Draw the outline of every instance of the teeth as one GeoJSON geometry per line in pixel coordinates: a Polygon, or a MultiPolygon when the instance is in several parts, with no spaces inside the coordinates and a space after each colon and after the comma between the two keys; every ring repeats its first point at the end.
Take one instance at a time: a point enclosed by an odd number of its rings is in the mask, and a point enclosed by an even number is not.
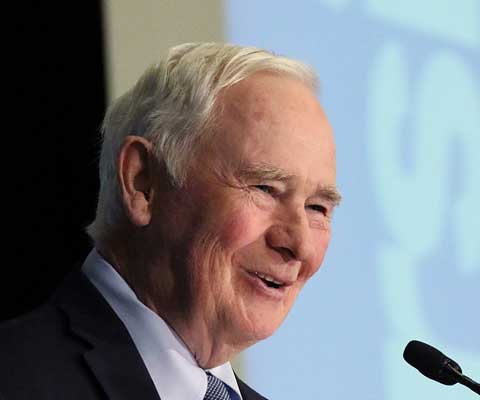
{"type": "Polygon", "coordinates": [[[265,281],[271,282],[277,285],[283,285],[283,282],[280,282],[276,280],[272,277],[258,272],[255,272],[256,275],[262,279],[267,280],[265,281]]]}

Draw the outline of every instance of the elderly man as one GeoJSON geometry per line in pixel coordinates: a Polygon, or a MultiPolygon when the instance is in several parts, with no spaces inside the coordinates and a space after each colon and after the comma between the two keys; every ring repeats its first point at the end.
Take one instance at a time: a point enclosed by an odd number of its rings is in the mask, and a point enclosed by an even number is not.
{"type": "Polygon", "coordinates": [[[271,335],[283,321],[304,284],[319,269],[329,244],[331,215],[340,198],[335,187],[335,150],[332,130],[315,96],[315,75],[301,63],[254,48],[210,43],[181,45],[171,49],[163,62],[148,69],[134,87],[110,106],[104,122],[100,169],[101,185],[96,220],[87,228],[95,246],[80,271],[73,272],[47,305],[26,316],[10,322],[1,328],[0,391],[8,399],[215,399],[250,400],[263,398],[234,375],[229,361],[243,349],[271,335]]]}

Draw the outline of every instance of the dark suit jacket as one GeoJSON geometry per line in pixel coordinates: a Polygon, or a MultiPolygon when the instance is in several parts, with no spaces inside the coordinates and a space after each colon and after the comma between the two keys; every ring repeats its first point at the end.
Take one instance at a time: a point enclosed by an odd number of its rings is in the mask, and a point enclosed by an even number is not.
{"type": "MultiPolygon", "coordinates": [[[[0,326],[0,399],[7,400],[72,400],[109,399],[116,400],[159,399],[152,381],[140,356],[126,328],[101,295],[81,271],[75,271],[66,280],[56,293],[50,302],[30,314],[8,322],[0,326]]],[[[244,400],[266,400],[238,378],[238,384],[244,400]]]]}

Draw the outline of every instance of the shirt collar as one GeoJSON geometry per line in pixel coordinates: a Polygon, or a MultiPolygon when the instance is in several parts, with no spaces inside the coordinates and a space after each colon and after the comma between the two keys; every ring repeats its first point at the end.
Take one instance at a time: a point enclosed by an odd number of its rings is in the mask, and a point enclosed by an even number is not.
{"type": "MultiPolygon", "coordinates": [[[[203,400],[207,387],[207,378],[204,370],[198,366],[193,356],[183,342],[167,324],[164,320],[143,304],[121,276],[94,248],[88,256],[82,268],[84,273],[103,296],[124,324],[140,354],[150,375],[159,395],[162,400],[174,400],[178,399],[193,400],[203,400]]],[[[209,370],[214,375],[225,383],[242,399],[231,365],[229,362],[209,370]]]]}

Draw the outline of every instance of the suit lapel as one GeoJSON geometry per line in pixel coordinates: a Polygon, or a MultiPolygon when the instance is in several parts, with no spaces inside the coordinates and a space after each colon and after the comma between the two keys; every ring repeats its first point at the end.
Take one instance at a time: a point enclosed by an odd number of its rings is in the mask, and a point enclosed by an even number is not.
{"type": "Polygon", "coordinates": [[[153,384],[142,362],[138,360],[137,354],[128,348],[106,343],[98,346],[84,354],[85,359],[110,399],[120,400],[135,399],[160,399],[153,384]]]}
{"type": "Polygon", "coordinates": [[[84,341],[87,345],[86,350],[83,355],[87,365],[110,399],[115,400],[128,400],[133,398],[159,400],[158,394],[147,370],[126,328],[97,290],[84,275],[81,271],[76,271],[70,275],[54,296],[53,301],[67,316],[71,333],[84,341]]]}
{"type": "MultiPolygon", "coordinates": [[[[69,324],[70,333],[84,342],[84,350],[83,357],[87,366],[110,400],[129,400],[133,399],[152,400],[160,400],[152,380],[126,328],[103,297],[82,272],[79,270],[72,272],[52,298],[52,302],[66,314],[69,324]]],[[[266,400],[242,381],[236,376],[240,391],[244,400],[266,400]]]]}
{"type": "Polygon", "coordinates": [[[235,377],[237,381],[240,392],[242,396],[243,400],[268,400],[262,396],[251,388],[246,384],[235,374],[235,377]]]}

